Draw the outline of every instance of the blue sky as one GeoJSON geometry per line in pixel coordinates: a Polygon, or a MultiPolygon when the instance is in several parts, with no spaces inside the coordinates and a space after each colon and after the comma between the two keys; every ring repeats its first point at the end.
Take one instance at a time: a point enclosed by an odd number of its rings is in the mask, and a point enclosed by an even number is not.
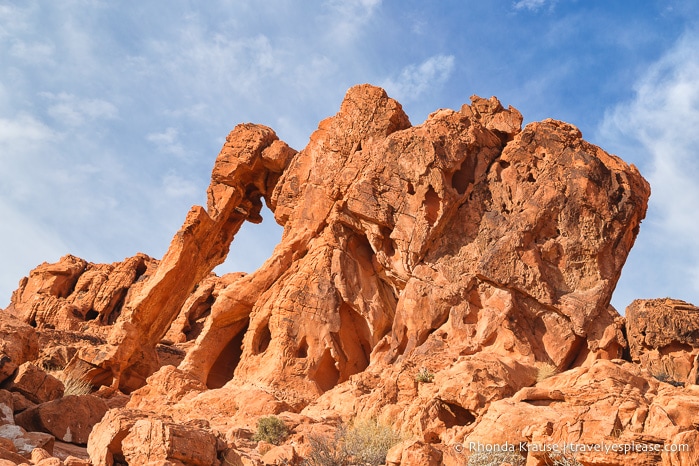
{"type": "MultiPolygon", "coordinates": [[[[248,1],[242,0],[113,2],[96,0],[0,1],[0,308],[6,305],[20,278],[43,261],[53,262],[69,252],[94,262],[115,262],[141,251],[160,258],[192,204],[204,204],[211,168],[227,133],[238,123],[247,121],[270,125],[284,141],[301,150],[320,120],[336,112],[347,87],[364,82],[380,85],[401,102],[415,125],[437,108],[459,108],[473,94],[496,97],[521,111],[527,122],[553,117],[578,125],[586,139],[638,166],[653,188],[650,209],[612,301],[621,312],[633,299],[671,296],[699,304],[699,118],[699,8],[694,1],[581,0],[405,1],[386,0],[248,1]]],[[[268,212],[264,224],[246,226],[234,242],[228,261],[218,271],[253,270],[268,256],[282,233],[268,212]]]]}

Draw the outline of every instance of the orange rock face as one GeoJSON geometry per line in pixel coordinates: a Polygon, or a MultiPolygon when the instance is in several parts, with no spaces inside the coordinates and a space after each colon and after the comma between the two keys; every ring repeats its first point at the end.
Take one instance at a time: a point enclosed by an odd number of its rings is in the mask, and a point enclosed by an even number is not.
{"type": "MultiPolygon", "coordinates": [[[[273,457],[297,463],[308,448],[309,425],[320,423],[330,430],[361,415],[386,421],[410,438],[391,450],[389,464],[465,464],[468,458],[453,445],[501,440],[597,442],[617,438],[666,444],[678,439],[693,439],[691,418],[699,405],[694,391],[661,383],[649,371],[652,351],[671,359],[683,382],[691,379],[696,346],[663,327],[645,303],[629,310],[628,324],[608,303],[645,213],[651,189],[635,167],[585,141],[577,127],[551,119],[521,127],[522,116],[515,108],[504,108],[498,100],[475,97],[458,111],[440,109],[414,127],[399,104],[379,88],[362,84],[349,90],[337,114],[322,121],[302,151],[292,150],[264,125],[240,124],[230,134],[213,168],[206,209],[194,206],[160,262],[140,255],[112,265],[91,264],[68,255],[57,264],[39,266],[21,284],[8,310],[37,328],[42,339],[58,331],[67,340],[80,331],[95,339],[95,344],[75,343],[70,351],[41,351],[43,360],[70,360],[69,368],[86,374],[95,385],[111,385],[132,395],[127,407],[110,411],[92,432],[88,446],[94,465],[117,461],[215,464],[217,456],[255,464],[273,457]],[[243,221],[259,222],[264,201],[285,230],[271,257],[257,271],[217,277],[210,272],[224,260],[243,221]],[[286,445],[270,451],[250,442],[257,418],[280,413],[296,430],[286,445]],[[236,439],[218,445],[209,432],[236,439]],[[621,360],[628,355],[627,334],[635,363],[621,360]],[[559,374],[543,381],[544,370],[559,374]],[[206,420],[206,425],[189,425],[193,419],[206,420]],[[160,439],[143,447],[146,437],[160,439]]],[[[583,464],[688,464],[688,455],[583,456],[583,464]]],[[[532,453],[528,464],[544,464],[548,459],[532,453]]]]}
{"type": "Polygon", "coordinates": [[[683,301],[665,298],[652,300],[635,300],[626,310],[627,326],[631,358],[652,373],[657,378],[678,385],[685,383],[695,384],[699,383],[699,308],[683,301]]]}

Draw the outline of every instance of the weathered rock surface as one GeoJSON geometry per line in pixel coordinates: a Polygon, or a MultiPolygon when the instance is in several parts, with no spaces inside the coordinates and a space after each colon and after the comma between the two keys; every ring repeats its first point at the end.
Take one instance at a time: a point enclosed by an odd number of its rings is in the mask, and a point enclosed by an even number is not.
{"type": "Polygon", "coordinates": [[[10,315],[6,312],[0,312],[0,383],[10,377],[20,365],[28,361],[36,358],[38,354],[38,342],[36,334],[33,328],[10,315]]]}
{"type": "Polygon", "coordinates": [[[16,423],[29,431],[38,431],[48,433],[65,442],[85,445],[92,429],[103,417],[108,410],[107,402],[93,395],[71,395],[56,400],[44,403],[28,409],[15,416],[16,423]]]}
{"type": "Polygon", "coordinates": [[[182,464],[194,466],[211,466],[219,464],[217,457],[217,439],[212,433],[198,426],[174,423],[169,417],[157,416],[137,410],[111,410],[92,431],[88,445],[88,452],[93,466],[110,466],[116,462],[131,464],[182,464]]]}
{"type": "Polygon", "coordinates": [[[644,447],[659,445],[658,451],[587,451],[574,455],[583,464],[641,464],[645,465],[668,464],[661,460],[662,448],[674,446],[678,435],[686,436],[696,431],[696,416],[699,412],[699,389],[687,392],[656,380],[636,365],[620,360],[600,360],[587,367],[576,368],[545,380],[532,387],[523,389],[513,397],[494,402],[488,411],[473,428],[452,440],[466,446],[474,445],[531,444],[530,455],[539,458],[538,464],[545,464],[546,452],[536,451],[536,446],[563,445],[626,445],[638,444],[644,447]]]}
{"type": "MultiPolygon", "coordinates": [[[[160,262],[141,255],[110,266],[91,264],[68,255],[57,264],[43,264],[23,280],[8,310],[38,328],[41,338],[75,340],[42,352],[42,361],[68,362],[68,368],[86,374],[95,385],[109,385],[131,394],[127,407],[110,410],[91,432],[87,446],[93,464],[216,464],[219,455],[248,465],[303,456],[315,423],[330,431],[360,415],[389,422],[411,439],[392,449],[389,464],[463,464],[468,456],[454,449],[456,443],[501,441],[598,443],[612,439],[660,444],[696,439],[699,392],[666,384],[653,377],[654,361],[672,361],[673,374],[692,384],[696,344],[675,304],[636,304],[626,322],[608,303],[646,211],[650,188],[636,168],[584,141],[577,127],[550,119],[521,128],[522,114],[492,99],[475,98],[458,111],[439,110],[414,127],[398,103],[377,87],[363,85],[350,88],[337,114],[321,122],[305,149],[295,152],[265,126],[246,124],[232,130],[213,168],[206,209],[194,206],[160,262]],[[217,277],[210,272],[225,259],[232,240],[244,221],[258,222],[263,199],[285,230],[280,243],[258,271],[217,277]],[[250,440],[257,417],[275,413],[290,423],[292,434],[284,446],[263,453],[250,440]],[[675,309],[667,321],[655,311],[663,306],[675,309]],[[559,374],[542,381],[543,367],[559,374]],[[629,354],[637,364],[621,360],[629,354]]],[[[691,454],[581,455],[582,464],[691,464],[691,454]]],[[[546,458],[529,451],[528,465],[544,465],[546,458]]]]}
{"type": "Polygon", "coordinates": [[[19,367],[15,375],[9,382],[4,384],[4,388],[8,390],[20,393],[30,401],[34,403],[43,403],[63,397],[64,387],[62,382],[34,364],[30,362],[26,362],[19,367]]]}
{"type": "Polygon", "coordinates": [[[650,371],[656,378],[677,384],[689,383],[694,384],[699,383],[699,308],[683,301],[666,298],[651,300],[635,300],[626,310],[627,327],[631,359],[650,371]]]}

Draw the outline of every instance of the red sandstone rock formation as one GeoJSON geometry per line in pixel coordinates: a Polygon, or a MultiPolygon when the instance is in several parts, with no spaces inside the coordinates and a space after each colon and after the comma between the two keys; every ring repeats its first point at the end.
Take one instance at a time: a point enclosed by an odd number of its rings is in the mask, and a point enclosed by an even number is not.
{"type": "Polygon", "coordinates": [[[635,300],[626,310],[627,325],[631,359],[652,373],[656,378],[679,385],[684,383],[699,384],[699,308],[683,301],[667,299],[635,300]]]}
{"type": "MultiPolygon", "coordinates": [[[[456,443],[505,441],[593,443],[615,439],[663,444],[697,441],[698,392],[660,382],[647,369],[670,355],[679,380],[696,383],[683,361],[694,356],[696,346],[679,322],[671,331],[647,310],[663,306],[646,302],[630,307],[628,331],[634,363],[621,360],[627,353],[625,321],[608,302],[646,210],[649,187],[636,168],[584,141],[576,127],[551,119],[521,127],[522,115],[496,100],[475,97],[458,111],[439,110],[414,127],[399,105],[378,88],[363,84],[349,90],[337,114],[321,122],[305,149],[295,152],[264,125],[241,124],[232,131],[215,163],[206,208],[193,207],[162,261],[139,255],[113,265],[91,264],[71,256],[36,268],[13,295],[9,311],[37,328],[40,341],[66,341],[42,348],[41,361],[62,361],[94,382],[131,392],[127,407],[113,409],[92,430],[87,447],[94,465],[115,461],[215,464],[223,458],[256,464],[284,459],[293,463],[309,452],[308,436],[327,433],[359,416],[372,416],[389,423],[411,438],[391,450],[389,464],[464,464],[468,455],[453,448],[456,443]],[[234,236],[245,219],[258,223],[263,198],[285,231],[271,257],[255,273],[216,277],[210,272],[225,259],[234,236]],[[258,417],[276,412],[291,426],[292,435],[284,446],[274,448],[250,441],[258,417]],[[560,374],[541,381],[545,366],[560,374]]],[[[582,464],[694,464],[690,453],[581,456],[582,464]]],[[[546,457],[532,453],[527,464],[545,464],[546,457]]],[[[13,368],[34,356],[16,355],[13,368]]]]}

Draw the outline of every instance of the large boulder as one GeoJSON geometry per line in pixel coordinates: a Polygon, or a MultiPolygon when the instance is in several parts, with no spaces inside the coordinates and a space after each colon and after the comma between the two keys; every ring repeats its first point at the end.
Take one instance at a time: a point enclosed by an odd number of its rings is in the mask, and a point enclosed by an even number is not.
{"type": "Polygon", "coordinates": [[[106,402],[102,399],[92,395],[71,395],[53,401],[47,402],[25,410],[15,416],[16,423],[29,431],[39,431],[48,433],[65,442],[85,445],[93,428],[104,416],[108,409],[106,402]]]}
{"type": "Polygon", "coordinates": [[[649,300],[635,300],[626,308],[627,330],[631,360],[640,364],[651,372],[657,379],[678,384],[699,384],[699,308],[689,303],[679,300],[666,298],[649,300]]]}
{"type": "Polygon", "coordinates": [[[14,374],[19,366],[28,361],[35,359],[38,355],[38,340],[35,330],[30,326],[14,317],[7,312],[0,311],[0,383],[4,381],[14,374]]]}
{"type": "Polygon", "coordinates": [[[210,466],[219,464],[217,457],[217,438],[210,432],[197,426],[174,423],[170,417],[156,415],[143,411],[123,409],[109,411],[102,421],[92,430],[88,443],[88,452],[93,466],[110,466],[117,462],[129,464],[182,464],[194,466],[210,466]]]}
{"type": "Polygon", "coordinates": [[[16,373],[10,381],[3,386],[8,390],[20,393],[31,402],[36,403],[42,403],[57,399],[62,397],[64,393],[64,386],[62,382],[31,362],[26,362],[19,367],[16,373]]]}

